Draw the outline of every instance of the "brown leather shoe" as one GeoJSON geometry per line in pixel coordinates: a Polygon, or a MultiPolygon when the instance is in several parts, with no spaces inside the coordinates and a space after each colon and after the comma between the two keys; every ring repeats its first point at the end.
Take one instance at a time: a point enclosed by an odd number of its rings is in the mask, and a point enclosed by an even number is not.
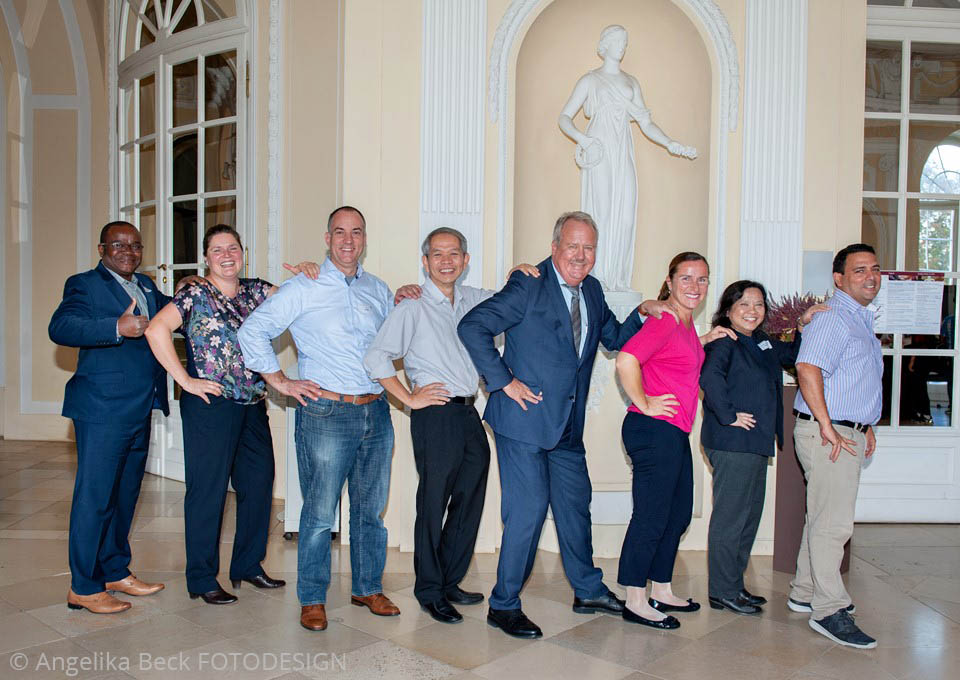
{"type": "Polygon", "coordinates": [[[76,610],[85,609],[93,613],[100,614],[109,614],[118,613],[126,610],[131,607],[131,603],[116,598],[104,591],[90,595],[78,595],[73,592],[71,588],[68,592],[68,597],[67,602],[68,608],[76,610]]]}
{"type": "Polygon", "coordinates": [[[148,584],[141,581],[134,574],[129,574],[127,577],[119,581],[106,583],[104,588],[109,591],[123,592],[123,593],[134,596],[141,596],[150,595],[164,589],[165,585],[161,583],[148,584]]]}
{"type": "Polygon", "coordinates": [[[300,625],[306,629],[313,631],[324,631],[327,627],[328,623],[324,604],[315,604],[301,607],[300,625]]]}
{"type": "Polygon", "coordinates": [[[398,607],[388,598],[382,593],[378,593],[363,597],[351,596],[351,603],[356,606],[365,606],[374,614],[380,616],[396,616],[401,613],[398,607]]]}

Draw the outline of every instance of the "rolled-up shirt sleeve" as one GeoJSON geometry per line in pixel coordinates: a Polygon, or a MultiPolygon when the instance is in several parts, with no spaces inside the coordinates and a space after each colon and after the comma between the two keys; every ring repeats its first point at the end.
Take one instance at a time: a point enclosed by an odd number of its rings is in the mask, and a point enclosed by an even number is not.
{"type": "Polygon", "coordinates": [[[401,358],[407,354],[416,328],[415,317],[415,304],[411,301],[403,301],[392,310],[385,320],[367,351],[363,360],[364,367],[371,379],[378,380],[395,376],[396,372],[393,364],[394,360],[401,358]]]}
{"type": "Polygon", "coordinates": [[[828,312],[815,315],[809,325],[803,330],[801,346],[796,359],[796,363],[806,363],[819,367],[825,376],[831,375],[837,367],[850,336],[850,331],[840,314],[828,312]]]}
{"type": "Polygon", "coordinates": [[[238,339],[244,358],[244,362],[247,369],[261,373],[274,373],[281,370],[279,363],[271,343],[272,339],[282,334],[301,313],[303,296],[302,283],[296,278],[283,283],[275,293],[254,310],[241,326],[238,332],[238,339]]]}

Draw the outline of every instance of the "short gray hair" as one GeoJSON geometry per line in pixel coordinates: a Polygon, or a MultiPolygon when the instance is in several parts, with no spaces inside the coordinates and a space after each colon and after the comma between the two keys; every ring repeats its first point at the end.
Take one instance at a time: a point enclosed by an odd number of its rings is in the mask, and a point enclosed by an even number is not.
{"type": "Polygon", "coordinates": [[[464,255],[468,253],[467,246],[467,239],[459,230],[449,227],[438,227],[431,231],[422,242],[421,249],[423,255],[426,256],[429,254],[430,243],[433,237],[443,234],[447,234],[456,237],[459,241],[461,249],[464,255]]]}
{"type": "Polygon", "coordinates": [[[570,211],[560,215],[555,224],[553,231],[552,243],[559,243],[561,238],[563,226],[569,221],[573,220],[585,223],[592,227],[599,240],[599,230],[594,220],[590,214],[582,211],[570,211]]]}

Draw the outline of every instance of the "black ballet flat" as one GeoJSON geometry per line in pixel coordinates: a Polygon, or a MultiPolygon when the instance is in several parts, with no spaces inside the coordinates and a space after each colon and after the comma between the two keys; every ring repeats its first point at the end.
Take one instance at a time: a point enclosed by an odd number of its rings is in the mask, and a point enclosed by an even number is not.
{"type": "Polygon", "coordinates": [[[236,579],[231,579],[231,583],[235,589],[239,589],[242,582],[246,582],[260,589],[270,589],[279,588],[285,586],[286,582],[280,579],[274,579],[263,573],[250,578],[236,579]]]}
{"type": "Polygon", "coordinates": [[[622,613],[623,620],[628,622],[642,625],[661,630],[670,630],[680,628],[680,623],[674,616],[667,616],[662,620],[656,621],[642,617],[625,606],[622,613]]]}
{"type": "Polygon", "coordinates": [[[680,606],[667,604],[652,598],[648,599],[648,604],[655,609],[663,613],[676,612],[697,612],[701,607],[700,603],[694,602],[691,598],[687,600],[687,604],[680,606]]]}

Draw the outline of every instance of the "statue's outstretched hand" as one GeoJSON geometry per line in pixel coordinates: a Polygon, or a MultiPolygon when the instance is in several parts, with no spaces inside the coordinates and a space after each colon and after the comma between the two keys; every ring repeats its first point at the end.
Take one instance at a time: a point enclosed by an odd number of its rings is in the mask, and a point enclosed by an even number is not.
{"type": "Polygon", "coordinates": [[[672,141],[668,144],[667,149],[670,154],[677,156],[684,157],[692,160],[697,158],[698,154],[695,147],[684,145],[676,141],[672,141]]]}

